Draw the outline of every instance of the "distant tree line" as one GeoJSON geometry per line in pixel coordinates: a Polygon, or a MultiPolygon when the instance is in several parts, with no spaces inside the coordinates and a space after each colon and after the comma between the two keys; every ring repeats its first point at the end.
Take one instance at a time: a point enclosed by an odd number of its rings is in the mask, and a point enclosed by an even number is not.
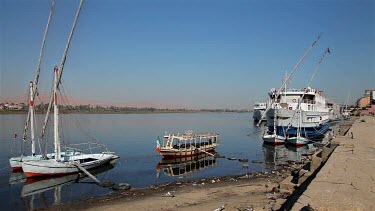
{"type": "MultiPolygon", "coordinates": [[[[244,109],[240,110],[236,109],[198,109],[176,108],[165,108],[143,107],[135,107],[103,106],[98,105],[92,106],[90,104],[86,105],[78,105],[74,106],[70,105],[59,105],[59,109],[62,113],[66,112],[67,113],[83,112],[98,113],[113,113],[117,112],[130,113],[168,113],[177,112],[186,113],[191,112],[189,113],[196,112],[249,112],[249,110],[244,109]]],[[[42,103],[34,106],[35,111],[39,113],[46,112],[48,108],[48,104],[42,103]]],[[[20,102],[18,111],[28,111],[29,106],[20,102]]],[[[3,110],[10,110],[5,108],[3,106],[3,110]]]]}

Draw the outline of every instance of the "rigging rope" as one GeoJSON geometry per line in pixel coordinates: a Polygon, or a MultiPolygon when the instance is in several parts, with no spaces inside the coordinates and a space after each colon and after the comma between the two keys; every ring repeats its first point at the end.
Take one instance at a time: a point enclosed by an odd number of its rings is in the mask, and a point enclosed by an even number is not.
{"type": "MultiPolygon", "coordinates": [[[[82,133],[83,134],[89,139],[91,139],[94,143],[98,143],[99,142],[86,131],[84,130],[79,121],[73,114],[69,113],[68,114],[74,121],[77,126],[77,127],[82,133]]],[[[61,86],[60,95],[62,95],[62,99],[66,102],[67,105],[73,105],[69,102],[68,98],[69,99],[65,91],[65,90],[64,86],[61,86]],[[61,92],[62,89],[62,94],[61,92]]],[[[72,99],[73,98],[69,95],[70,99],[72,99]]],[[[69,94],[70,94],[69,90],[68,92],[67,90],[68,94],[69,94]]]]}
{"type": "MultiPolygon", "coordinates": [[[[327,49],[324,53],[322,57],[318,63],[318,64],[311,77],[309,82],[308,83],[307,88],[310,87],[311,84],[313,79],[319,68],[324,58],[327,53],[330,53],[330,51],[328,47],[327,49]]],[[[300,109],[300,105],[302,102],[303,98],[307,92],[309,90],[307,89],[306,89],[300,98],[299,98],[297,106],[295,112],[294,112],[292,117],[291,120],[291,124],[293,120],[293,119],[295,116],[297,110],[300,110],[298,111],[302,112],[302,109],[300,109]]],[[[289,126],[288,125],[287,131],[289,130],[289,126]]],[[[301,113],[300,118],[302,115],[301,113]]],[[[300,119],[299,121],[301,121],[300,119]]]]}

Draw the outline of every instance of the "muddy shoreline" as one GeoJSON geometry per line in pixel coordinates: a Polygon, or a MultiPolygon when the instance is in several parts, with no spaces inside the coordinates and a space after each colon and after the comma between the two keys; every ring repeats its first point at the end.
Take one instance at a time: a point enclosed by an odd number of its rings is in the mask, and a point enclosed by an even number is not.
{"type": "MultiPolygon", "coordinates": [[[[245,194],[251,196],[259,202],[256,203],[244,205],[244,210],[256,207],[263,207],[273,202],[278,198],[285,198],[289,196],[287,193],[283,194],[278,192],[278,184],[291,173],[293,169],[298,168],[298,164],[293,164],[289,166],[284,166],[278,170],[267,172],[252,172],[247,174],[241,175],[218,177],[197,179],[179,182],[172,182],[164,184],[154,185],[140,189],[133,188],[126,190],[114,191],[113,193],[103,196],[98,196],[91,198],[73,202],[70,202],[50,207],[48,210],[90,210],[103,209],[103,206],[113,206],[115,207],[119,205],[124,209],[130,209],[135,202],[146,203],[152,198],[166,201],[180,196],[184,193],[192,193],[201,192],[204,190],[210,192],[209,196],[220,192],[226,194],[222,189],[227,189],[245,187],[253,187],[251,191],[250,191],[245,194]]],[[[174,208],[186,208],[197,205],[197,203],[185,203],[177,204],[173,204],[174,208]]],[[[157,207],[150,205],[150,210],[166,210],[162,207],[157,207]]],[[[222,206],[223,204],[218,203],[217,206],[222,206]]]]}

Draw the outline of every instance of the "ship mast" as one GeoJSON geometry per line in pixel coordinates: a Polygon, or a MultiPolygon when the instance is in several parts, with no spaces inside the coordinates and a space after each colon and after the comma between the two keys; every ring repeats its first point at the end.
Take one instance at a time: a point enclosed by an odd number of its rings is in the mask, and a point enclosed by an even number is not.
{"type": "MultiPolygon", "coordinates": [[[[315,45],[318,41],[320,39],[321,35],[319,35],[312,45],[309,48],[297,63],[292,71],[288,76],[281,86],[279,90],[277,92],[275,96],[275,99],[277,99],[280,94],[281,89],[284,87],[288,80],[289,82],[290,78],[294,73],[299,66],[300,64],[311,50],[315,45]]],[[[259,128],[259,126],[261,122],[264,118],[269,109],[271,108],[274,102],[273,100],[268,106],[257,125],[259,128]]]]}

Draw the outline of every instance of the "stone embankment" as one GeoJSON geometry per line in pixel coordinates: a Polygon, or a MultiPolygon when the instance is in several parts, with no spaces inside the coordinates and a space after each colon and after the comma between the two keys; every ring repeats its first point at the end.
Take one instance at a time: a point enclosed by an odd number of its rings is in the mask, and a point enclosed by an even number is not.
{"type": "Polygon", "coordinates": [[[306,188],[293,205],[291,210],[375,210],[375,117],[366,116],[355,120],[354,124],[350,127],[350,122],[343,124],[337,136],[332,143],[339,143],[325,164],[306,188]]]}

